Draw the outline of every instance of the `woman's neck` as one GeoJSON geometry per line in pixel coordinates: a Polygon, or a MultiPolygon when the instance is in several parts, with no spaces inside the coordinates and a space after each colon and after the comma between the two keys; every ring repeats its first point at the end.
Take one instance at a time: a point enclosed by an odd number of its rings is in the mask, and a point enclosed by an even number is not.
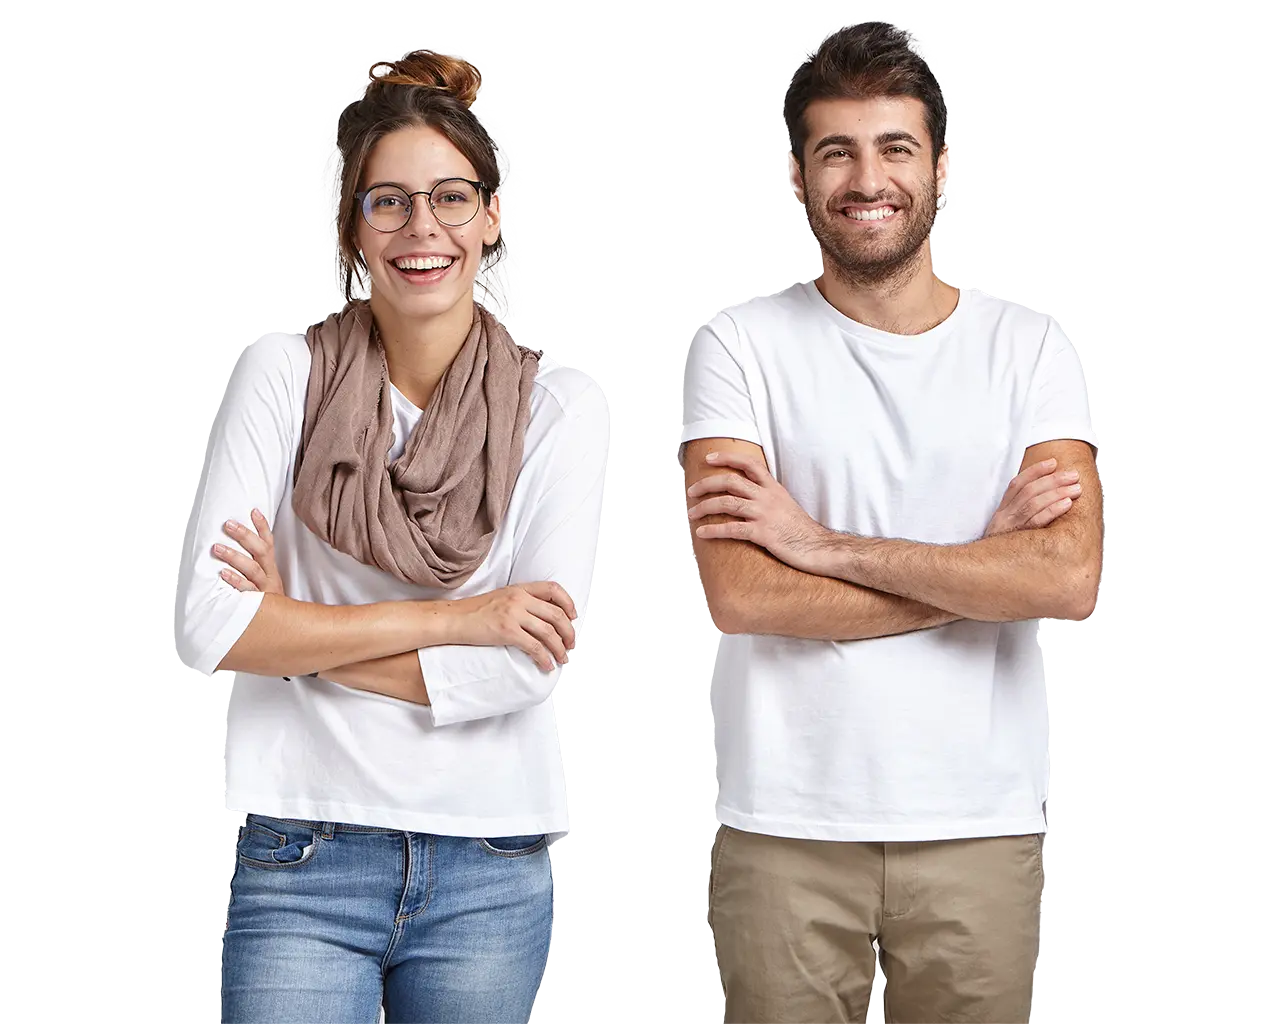
{"type": "Polygon", "coordinates": [[[391,382],[407,399],[419,408],[424,409],[439,382],[467,339],[473,323],[474,301],[468,297],[443,313],[426,318],[406,318],[382,301],[374,290],[369,301],[386,356],[387,367],[391,382]]]}

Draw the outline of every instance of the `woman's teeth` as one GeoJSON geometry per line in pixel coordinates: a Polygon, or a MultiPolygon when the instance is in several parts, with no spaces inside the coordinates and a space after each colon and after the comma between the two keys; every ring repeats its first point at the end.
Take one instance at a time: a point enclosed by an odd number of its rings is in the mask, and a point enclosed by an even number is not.
{"type": "Polygon", "coordinates": [[[432,256],[430,257],[411,257],[396,259],[392,262],[399,270],[430,270],[448,267],[456,260],[452,257],[440,256],[432,256]]]}

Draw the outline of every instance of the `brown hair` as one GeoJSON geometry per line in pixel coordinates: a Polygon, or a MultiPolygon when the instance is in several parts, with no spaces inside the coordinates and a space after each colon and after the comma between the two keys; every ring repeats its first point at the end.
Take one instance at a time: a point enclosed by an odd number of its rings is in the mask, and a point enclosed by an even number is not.
{"type": "Polygon", "coordinates": [[[795,72],[785,97],[784,115],[790,138],[791,150],[801,169],[807,134],[804,113],[810,102],[827,98],[871,98],[885,96],[908,96],[920,100],[925,107],[926,124],[932,144],[933,165],[937,163],[944,144],[947,113],[940,87],[925,61],[912,49],[910,34],[884,22],[865,22],[839,30],[826,38],[815,53],[795,72]]]}
{"type": "MultiPolygon", "coordinates": [[[[463,60],[421,49],[406,54],[401,61],[376,63],[369,70],[370,81],[363,98],[346,106],[338,121],[337,144],[341,155],[340,196],[337,217],[339,274],[346,299],[351,301],[354,281],[367,273],[367,265],[360,254],[356,234],[359,212],[355,197],[369,156],[379,139],[404,127],[430,127],[441,133],[472,163],[482,184],[481,195],[485,206],[501,184],[495,144],[470,109],[482,81],[477,68],[463,60]],[[379,68],[390,70],[378,75],[379,68]]],[[[499,236],[495,243],[483,247],[483,268],[490,267],[504,252],[505,244],[499,236]]]]}

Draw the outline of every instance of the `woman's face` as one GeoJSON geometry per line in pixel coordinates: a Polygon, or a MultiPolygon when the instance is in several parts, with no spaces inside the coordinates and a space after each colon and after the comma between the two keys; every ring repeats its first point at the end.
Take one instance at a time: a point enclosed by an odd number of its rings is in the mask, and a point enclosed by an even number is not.
{"type": "MultiPolygon", "coordinates": [[[[433,318],[471,300],[484,245],[496,242],[500,232],[499,202],[494,195],[486,206],[480,197],[478,211],[469,222],[459,226],[442,225],[424,194],[412,196],[412,215],[402,227],[388,232],[374,230],[361,211],[356,218],[356,239],[369,270],[373,301],[405,319],[433,318]]],[[[445,178],[479,179],[474,167],[448,139],[433,128],[417,126],[396,131],[378,140],[365,166],[360,191],[391,184],[408,194],[428,192],[445,178]]],[[[435,195],[435,202],[445,219],[455,219],[455,205],[463,197],[445,190],[435,195]]],[[[398,201],[393,197],[378,200],[385,210],[395,210],[398,201]]]]}

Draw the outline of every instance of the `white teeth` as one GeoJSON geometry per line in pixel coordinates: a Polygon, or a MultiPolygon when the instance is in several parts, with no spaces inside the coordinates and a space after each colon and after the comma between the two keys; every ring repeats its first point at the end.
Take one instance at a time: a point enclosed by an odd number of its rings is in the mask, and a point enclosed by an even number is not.
{"type": "Polygon", "coordinates": [[[895,208],[889,207],[883,207],[870,210],[859,210],[853,209],[847,212],[852,219],[859,220],[878,220],[885,219],[896,212],[895,208]]]}
{"type": "Polygon", "coordinates": [[[422,270],[439,269],[449,266],[454,262],[454,258],[443,256],[433,256],[429,257],[409,257],[397,259],[393,261],[398,268],[404,270],[422,270]]]}

